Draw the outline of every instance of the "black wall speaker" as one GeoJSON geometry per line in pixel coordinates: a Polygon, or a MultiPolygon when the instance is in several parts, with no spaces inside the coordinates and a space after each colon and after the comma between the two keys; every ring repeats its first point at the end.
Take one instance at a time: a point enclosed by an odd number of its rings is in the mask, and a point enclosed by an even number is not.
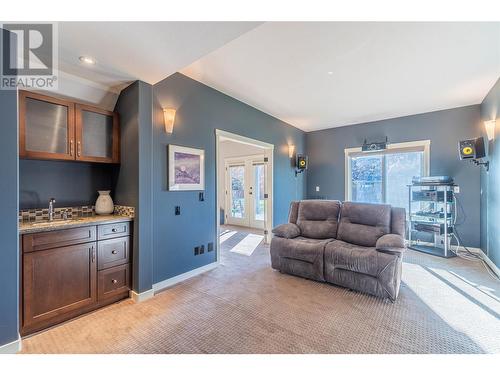
{"type": "Polygon", "coordinates": [[[302,171],[308,168],[308,159],[306,155],[302,155],[300,154],[298,155],[297,156],[297,161],[296,166],[298,170],[302,171]]]}
{"type": "Polygon", "coordinates": [[[460,141],[459,144],[459,155],[461,160],[468,159],[479,159],[485,157],[485,148],[484,141],[483,137],[478,137],[478,138],[460,141]]]}

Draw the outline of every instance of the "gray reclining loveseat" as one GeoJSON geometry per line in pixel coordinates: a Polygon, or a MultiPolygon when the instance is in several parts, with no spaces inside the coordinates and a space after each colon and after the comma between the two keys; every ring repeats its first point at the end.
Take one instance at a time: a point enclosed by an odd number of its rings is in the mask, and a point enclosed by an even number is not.
{"type": "Polygon", "coordinates": [[[389,205],[345,202],[330,200],[304,200],[290,203],[289,223],[280,225],[273,229],[274,236],[270,246],[272,268],[283,272],[319,281],[327,282],[395,301],[398,295],[401,279],[402,255],[405,249],[404,241],[406,220],[404,208],[393,208],[389,205]]]}

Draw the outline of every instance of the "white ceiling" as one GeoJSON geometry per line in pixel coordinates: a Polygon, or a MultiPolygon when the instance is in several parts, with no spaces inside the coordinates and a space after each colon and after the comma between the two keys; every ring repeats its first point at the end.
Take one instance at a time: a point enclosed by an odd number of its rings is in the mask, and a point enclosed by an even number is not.
{"type": "Polygon", "coordinates": [[[480,103],[500,75],[500,23],[345,23],[269,22],[261,25],[208,54],[181,70],[182,73],[306,131],[315,130],[408,115],[480,103]]]}
{"type": "Polygon", "coordinates": [[[111,88],[120,89],[132,81],[139,79],[152,84],[156,83],[260,24],[259,22],[59,22],[58,27],[59,51],[59,69],[71,75],[77,76],[111,88]],[[97,64],[93,66],[82,65],[78,58],[83,55],[91,56],[97,60],[97,64]]]}

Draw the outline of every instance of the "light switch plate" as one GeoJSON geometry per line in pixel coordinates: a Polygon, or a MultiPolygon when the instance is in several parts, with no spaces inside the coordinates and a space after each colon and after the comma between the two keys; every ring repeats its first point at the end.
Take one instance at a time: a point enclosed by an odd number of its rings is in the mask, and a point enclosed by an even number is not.
{"type": "Polygon", "coordinates": [[[460,193],[460,187],[458,186],[454,186],[453,189],[454,193],[456,194],[460,193]]]}
{"type": "Polygon", "coordinates": [[[318,186],[316,186],[316,192],[319,192],[320,191],[320,187],[318,186]]]}

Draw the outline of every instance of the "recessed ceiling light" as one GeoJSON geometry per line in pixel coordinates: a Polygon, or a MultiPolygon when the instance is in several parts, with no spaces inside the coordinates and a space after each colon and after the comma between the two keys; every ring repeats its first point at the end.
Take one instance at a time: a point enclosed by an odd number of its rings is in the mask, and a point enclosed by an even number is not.
{"type": "Polygon", "coordinates": [[[333,71],[328,71],[327,74],[329,75],[333,75],[333,71]]]}
{"type": "Polygon", "coordinates": [[[82,63],[90,65],[94,65],[96,64],[96,60],[94,58],[87,56],[80,56],[79,59],[82,63]]]}

